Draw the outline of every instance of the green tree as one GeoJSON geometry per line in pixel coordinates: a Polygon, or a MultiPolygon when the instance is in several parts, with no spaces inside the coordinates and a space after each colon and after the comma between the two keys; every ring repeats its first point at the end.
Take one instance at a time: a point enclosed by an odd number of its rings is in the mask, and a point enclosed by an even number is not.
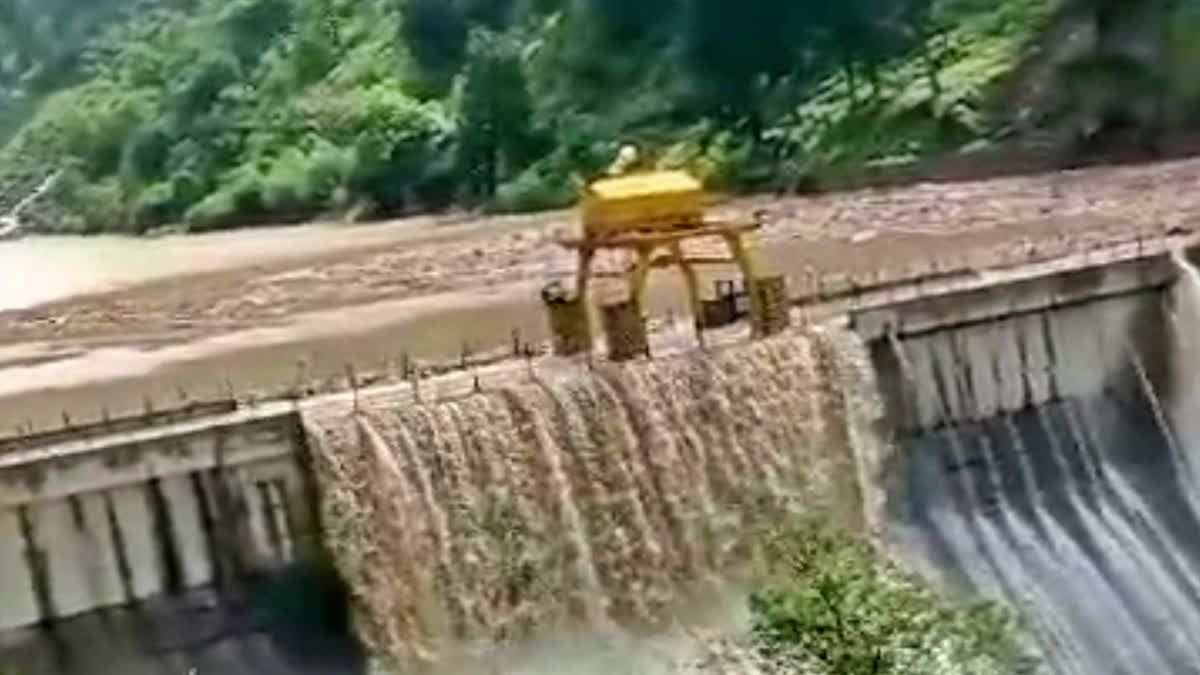
{"type": "Polygon", "coordinates": [[[750,137],[757,140],[765,129],[766,103],[777,87],[789,79],[802,76],[811,52],[813,34],[805,3],[792,0],[757,0],[753,2],[734,0],[689,0],[685,10],[685,26],[682,39],[683,63],[703,111],[734,125],[744,125],[750,137]]]}
{"type": "Polygon", "coordinates": [[[1143,143],[1155,150],[1164,125],[1171,95],[1169,88],[1171,72],[1169,41],[1169,24],[1178,0],[1070,0],[1065,7],[1088,23],[1092,31],[1092,50],[1062,67],[1064,89],[1069,92],[1073,110],[1081,119],[1081,140],[1086,145],[1105,140],[1107,132],[1131,128],[1140,131],[1143,143]]]}
{"type": "Polygon", "coordinates": [[[501,30],[505,28],[512,22],[515,5],[515,0],[457,0],[461,5],[463,11],[468,19],[473,25],[478,25],[493,30],[501,30]]]}
{"type": "Polygon", "coordinates": [[[218,17],[218,21],[228,35],[229,45],[243,65],[247,66],[253,63],[272,42],[274,38],[292,27],[294,3],[290,0],[234,0],[224,4],[218,17]]]}
{"type": "Polygon", "coordinates": [[[466,57],[469,26],[467,18],[457,4],[450,0],[407,0],[402,6],[402,31],[404,40],[422,74],[432,85],[435,92],[444,93],[452,79],[461,68],[466,57]]]}
{"type": "MultiPolygon", "coordinates": [[[[1024,57],[1012,44],[1032,42],[1047,0],[560,0],[8,0],[0,9],[0,205],[64,164],[73,168],[43,206],[63,211],[39,221],[76,230],[155,227],[183,217],[201,228],[295,219],[353,204],[373,206],[376,213],[443,206],[451,196],[508,209],[567,203],[576,192],[572,186],[606,165],[621,142],[632,141],[729,189],[749,189],[844,171],[891,153],[918,155],[976,138],[993,128],[976,113],[1000,76],[1024,57]],[[947,132],[941,107],[971,122],[947,132]]],[[[1095,25],[1125,27],[1143,15],[1113,0],[1068,0],[1095,3],[1095,25]]],[[[1138,100],[1122,85],[1108,88],[1124,106],[1138,100]]],[[[1186,45],[1195,29],[1180,30],[1173,44],[1186,45]]],[[[1173,81],[1196,80],[1180,69],[1173,81]]]]}
{"type": "Polygon", "coordinates": [[[520,45],[510,38],[485,30],[475,30],[471,36],[468,60],[458,93],[459,167],[466,179],[469,193],[473,199],[485,201],[494,196],[502,176],[515,174],[527,164],[526,150],[531,142],[531,122],[533,107],[524,72],[520,45]]]}
{"type": "MultiPolygon", "coordinates": [[[[654,3],[641,0],[577,0],[576,11],[584,13],[593,33],[601,38],[595,43],[609,48],[628,49],[634,44],[675,32],[682,0],[658,0],[654,3]]],[[[598,57],[605,56],[601,52],[598,57]]]]}
{"type": "Polygon", "coordinates": [[[894,22],[890,27],[902,36],[905,41],[916,46],[919,51],[922,69],[928,82],[932,97],[932,102],[935,106],[940,102],[943,88],[939,74],[945,57],[945,50],[942,43],[947,27],[938,21],[933,0],[898,0],[895,5],[894,22]]]}

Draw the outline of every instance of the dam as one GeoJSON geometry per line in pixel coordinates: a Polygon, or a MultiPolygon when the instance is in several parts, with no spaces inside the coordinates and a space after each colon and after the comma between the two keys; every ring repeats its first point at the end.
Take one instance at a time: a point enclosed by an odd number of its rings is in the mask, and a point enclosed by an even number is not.
{"type": "Polygon", "coordinates": [[[0,460],[0,665],[18,673],[360,673],[372,661],[423,666],[528,638],[548,627],[650,624],[686,592],[734,575],[754,530],[798,510],[824,513],[875,538],[888,553],[950,589],[1002,599],[1018,610],[1048,673],[1200,673],[1200,465],[1199,391],[1189,374],[1200,339],[1200,278],[1190,263],[1192,241],[1168,236],[970,276],[872,289],[795,308],[797,329],[752,344],[737,336],[715,340],[704,350],[662,348],[652,359],[623,364],[555,359],[504,361],[430,379],[388,383],[302,399],[258,401],[6,441],[0,460]]]}

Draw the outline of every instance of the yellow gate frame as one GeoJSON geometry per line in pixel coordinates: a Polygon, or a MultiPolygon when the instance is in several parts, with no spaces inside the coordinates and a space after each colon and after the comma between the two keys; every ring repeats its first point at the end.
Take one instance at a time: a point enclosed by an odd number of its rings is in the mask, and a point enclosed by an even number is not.
{"type": "MultiPolygon", "coordinates": [[[[761,228],[761,221],[721,221],[706,219],[703,212],[704,195],[699,182],[684,172],[653,172],[600,180],[588,186],[583,199],[583,236],[559,240],[561,245],[576,252],[578,259],[575,283],[575,298],[587,306],[590,279],[594,276],[592,267],[597,253],[603,250],[616,250],[631,253],[635,261],[619,275],[626,279],[631,300],[640,308],[649,272],[654,269],[678,266],[685,283],[698,337],[703,340],[699,322],[702,313],[697,266],[737,264],[744,278],[753,316],[757,316],[759,268],[753,252],[744,239],[747,234],[761,228]],[[703,237],[720,237],[729,249],[729,258],[685,256],[683,249],[684,241],[703,237]]],[[[584,311],[584,319],[590,323],[589,312],[584,311]]]]}

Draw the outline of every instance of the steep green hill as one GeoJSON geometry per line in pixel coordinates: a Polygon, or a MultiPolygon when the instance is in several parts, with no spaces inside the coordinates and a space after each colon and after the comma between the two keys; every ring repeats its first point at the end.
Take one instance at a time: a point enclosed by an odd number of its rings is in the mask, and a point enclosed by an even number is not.
{"type": "Polygon", "coordinates": [[[0,141],[7,139],[36,107],[47,93],[76,82],[84,75],[83,61],[85,46],[113,25],[122,23],[137,13],[146,11],[158,4],[167,4],[166,0],[90,0],[84,3],[73,0],[7,0],[0,4],[0,141]]]}
{"type": "MultiPolygon", "coordinates": [[[[901,163],[998,136],[1010,120],[990,107],[1059,9],[1057,0],[541,0],[120,0],[87,3],[24,0],[15,4],[30,25],[65,26],[60,17],[81,15],[69,47],[51,48],[60,29],[27,32],[8,15],[0,16],[0,32],[10,45],[0,85],[0,119],[20,128],[0,150],[0,190],[15,194],[56,170],[64,170],[37,224],[45,230],[139,232],[177,222],[195,230],[297,220],[334,212],[384,215],[464,205],[510,210],[562,205],[573,199],[578,182],[604,169],[622,142],[635,142],[658,164],[687,166],[723,189],[778,189],[811,184],[873,164],[901,163]],[[13,35],[46,36],[36,46],[16,44],[13,35]],[[15,96],[11,93],[22,87],[39,94],[15,96]]],[[[1098,9],[1090,5],[1077,11],[1088,20],[1098,9]]],[[[1065,106],[1047,104],[1047,120],[1065,106]]],[[[1086,0],[1096,6],[1120,0],[1086,0]]]]}

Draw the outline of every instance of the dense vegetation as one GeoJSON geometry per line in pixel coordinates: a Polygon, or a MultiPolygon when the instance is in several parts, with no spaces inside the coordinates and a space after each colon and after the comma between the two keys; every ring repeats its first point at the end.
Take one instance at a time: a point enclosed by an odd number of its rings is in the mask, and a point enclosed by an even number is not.
{"type": "Polygon", "coordinates": [[[72,0],[8,0],[0,5],[0,141],[7,139],[47,93],[73,83],[80,71],[82,47],[98,36],[110,23],[124,19],[137,9],[137,3],[127,0],[93,0],[83,3],[72,0]]]}
{"type": "Polygon", "coordinates": [[[868,544],[840,534],[819,521],[790,523],[768,537],[768,557],[774,561],[769,579],[751,598],[754,643],[769,672],[796,675],[981,675],[1032,672],[1035,664],[1019,641],[1012,615],[990,604],[959,606],[948,603],[882,560],[868,544]]]}
{"type": "MultiPolygon", "coordinates": [[[[514,211],[571,202],[579,182],[604,168],[622,142],[635,142],[659,165],[686,165],[723,190],[809,187],[868,164],[904,163],[940,151],[994,138],[1006,130],[1007,117],[990,114],[989,103],[1059,8],[1055,0],[448,0],[107,0],[100,2],[23,0],[6,4],[0,27],[0,132],[17,129],[0,152],[0,189],[15,194],[60,168],[64,172],[49,197],[55,209],[39,226],[63,230],[142,232],[174,222],[198,230],[309,218],[330,213],[384,215],[461,205],[514,211]]],[[[1106,31],[1123,0],[1064,0],[1106,31]]],[[[1122,71],[1108,50],[1103,72],[1122,71]]],[[[1093,70],[1080,66],[1077,82],[1091,82],[1093,70]]]]}

